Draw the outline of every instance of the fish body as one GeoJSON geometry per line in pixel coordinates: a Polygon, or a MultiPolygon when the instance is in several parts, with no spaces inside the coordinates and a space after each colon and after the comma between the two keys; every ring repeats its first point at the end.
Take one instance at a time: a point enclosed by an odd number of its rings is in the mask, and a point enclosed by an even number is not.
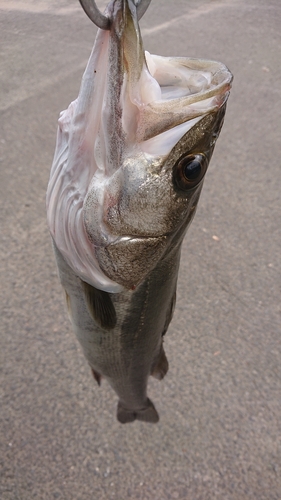
{"type": "Polygon", "coordinates": [[[163,337],[171,320],[175,304],[181,245],[187,229],[194,216],[206,171],[223,122],[232,76],[228,69],[221,63],[185,58],[165,58],[144,53],[134,2],[130,0],[111,0],[106,13],[110,20],[110,31],[99,30],[93,50],[82,80],[79,97],[60,115],[56,149],[47,192],[47,214],[61,283],[65,291],[67,305],[74,330],[98,383],[104,377],[119,396],[117,419],[123,423],[139,420],[157,423],[159,416],[154,406],[147,396],[147,382],[150,374],[161,380],[169,369],[163,346],[163,337]]]}

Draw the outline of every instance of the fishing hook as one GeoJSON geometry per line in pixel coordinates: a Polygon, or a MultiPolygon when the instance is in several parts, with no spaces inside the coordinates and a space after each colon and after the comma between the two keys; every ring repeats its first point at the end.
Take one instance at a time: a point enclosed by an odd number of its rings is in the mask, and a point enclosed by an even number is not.
{"type": "MultiPolygon", "coordinates": [[[[94,24],[100,28],[105,30],[109,30],[111,22],[109,18],[101,13],[98,8],[96,4],[95,0],[79,0],[80,3],[85,12],[94,24]]],[[[152,0],[139,0],[136,6],[137,12],[137,17],[139,21],[146,11],[151,1],[152,0]]]]}

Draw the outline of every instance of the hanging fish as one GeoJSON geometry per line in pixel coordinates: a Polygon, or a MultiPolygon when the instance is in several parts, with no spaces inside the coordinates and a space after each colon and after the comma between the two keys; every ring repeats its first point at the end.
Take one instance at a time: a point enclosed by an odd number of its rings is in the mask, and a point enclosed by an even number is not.
{"type": "Polygon", "coordinates": [[[111,0],[103,16],[98,10],[93,0],[79,0],[89,16],[100,28],[82,82],[78,97],[59,117],[56,149],[47,191],[47,215],[59,272],[72,325],[97,382],[106,379],[119,397],[117,417],[121,424],[138,420],[155,423],[159,419],[157,411],[147,395],[147,385],[149,374],[160,380],[167,374],[168,364],[163,347],[163,339],[172,317],[175,304],[181,245],[187,229],[194,216],[206,171],[223,122],[232,76],[222,63],[181,57],[176,58],[156,56],[144,51],[138,21],[148,6],[150,0],[143,0],[137,7],[132,0],[111,0]]]}

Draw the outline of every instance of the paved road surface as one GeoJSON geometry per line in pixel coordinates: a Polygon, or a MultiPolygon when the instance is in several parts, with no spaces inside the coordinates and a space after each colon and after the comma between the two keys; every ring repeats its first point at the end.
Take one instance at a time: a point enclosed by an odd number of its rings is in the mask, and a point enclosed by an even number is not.
{"type": "Polygon", "coordinates": [[[159,411],[162,421],[156,426],[136,423],[122,427],[115,419],[116,397],[105,382],[100,390],[94,383],[87,364],[75,339],[66,315],[45,220],[45,192],[54,149],[58,113],[76,97],[82,73],[91,49],[96,31],[75,0],[0,0],[1,78],[0,160],[1,246],[0,278],[1,288],[1,412],[0,459],[2,470],[0,500],[166,500],[170,499],[191,500],[281,500],[281,406],[280,249],[281,41],[281,5],[279,0],[154,0],[142,22],[145,46],[152,52],[167,55],[186,55],[220,60],[229,66],[235,77],[224,127],[207,176],[197,215],[184,243],[179,281],[177,309],[165,343],[171,369],[163,383],[151,380],[149,392],[159,411]]]}

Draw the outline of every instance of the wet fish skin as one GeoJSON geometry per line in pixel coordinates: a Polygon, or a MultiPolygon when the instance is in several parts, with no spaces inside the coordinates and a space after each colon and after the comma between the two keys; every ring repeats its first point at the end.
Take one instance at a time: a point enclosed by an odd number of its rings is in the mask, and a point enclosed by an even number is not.
{"type": "MultiPolygon", "coordinates": [[[[164,249],[155,266],[143,256],[143,247],[147,244],[147,240],[135,239],[114,245],[114,252],[105,246],[102,251],[108,252],[105,259],[104,269],[112,279],[116,277],[110,273],[109,266],[111,262],[118,262],[117,269],[118,276],[124,272],[126,289],[120,293],[109,293],[95,289],[76,276],[57,248],[55,250],[61,283],[66,292],[68,307],[73,327],[84,353],[98,380],[102,377],[106,379],[119,396],[117,418],[122,423],[132,422],[136,419],[143,421],[158,422],[158,413],[146,394],[148,378],[150,374],[161,380],[168,369],[168,365],[163,348],[163,337],[172,318],[175,302],[176,288],[180,258],[181,244],[189,224],[194,216],[202,186],[203,179],[195,188],[184,191],[176,187],[175,166],[179,157],[191,154],[195,151],[201,151],[210,159],[213,146],[209,147],[213,136],[218,133],[224,114],[224,108],[217,113],[207,116],[201,126],[194,129],[192,134],[178,143],[166,161],[166,173],[163,179],[156,177],[162,188],[154,203],[162,205],[162,197],[165,190],[173,193],[173,203],[166,206],[167,210],[174,210],[174,206],[181,206],[180,215],[175,216],[176,230],[164,237],[164,249]],[[142,282],[137,285],[136,265],[133,266],[133,279],[128,268],[128,260],[136,255],[136,251],[139,256],[140,276],[143,272],[143,267],[152,268],[142,282]],[[95,294],[101,294],[96,298],[90,302],[95,294]],[[130,243],[134,246],[132,253],[130,243]]],[[[104,262],[99,258],[101,266],[104,262]]]]}
{"type": "Polygon", "coordinates": [[[83,78],[79,97],[60,117],[57,146],[47,193],[48,221],[53,242],[60,280],[65,292],[67,306],[74,330],[99,385],[102,378],[107,380],[118,396],[117,418],[122,424],[137,420],[154,423],[159,419],[158,413],[147,395],[147,384],[150,374],[161,380],[168,371],[168,363],[163,347],[163,339],[173,315],[182,241],[194,216],[208,165],[223,122],[232,76],[224,66],[219,63],[180,58],[176,59],[155,57],[144,54],[133,0],[111,0],[107,11],[112,20],[111,31],[107,33],[99,31],[95,47],[83,78]],[[168,77],[172,95],[174,90],[169,81],[179,81],[176,93],[185,93],[185,81],[191,74],[190,87],[199,88],[183,97],[167,98],[158,91],[166,92],[165,75],[169,69],[172,76],[168,77]],[[149,57],[151,72],[154,68],[162,88],[150,74],[147,67],[149,57]]]}

